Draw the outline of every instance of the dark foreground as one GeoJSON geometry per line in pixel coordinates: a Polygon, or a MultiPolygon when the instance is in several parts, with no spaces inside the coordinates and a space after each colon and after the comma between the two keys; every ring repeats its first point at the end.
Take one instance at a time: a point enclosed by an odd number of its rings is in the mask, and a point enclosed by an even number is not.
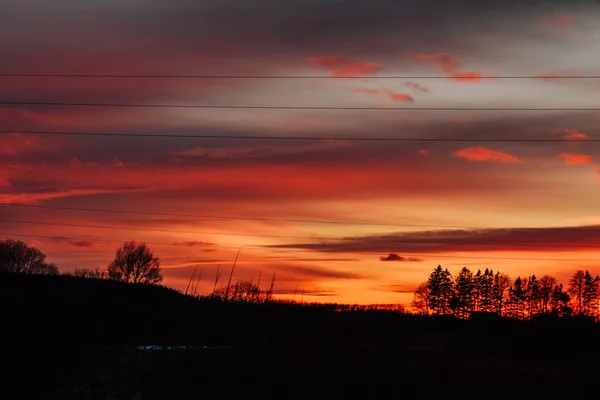
{"type": "Polygon", "coordinates": [[[356,398],[362,399],[389,398],[567,399],[596,396],[600,346],[598,325],[578,320],[539,320],[534,322],[498,321],[462,321],[378,312],[335,313],[331,307],[306,307],[276,304],[267,305],[231,304],[194,300],[162,288],[148,288],[64,277],[28,277],[0,276],[0,288],[3,338],[2,361],[8,372],[3,375],[3,398],[70,399],[230,399],[248,398],[289,399],[356,398]],[[158,345],[151,349],[140,345],[158,345]]]}

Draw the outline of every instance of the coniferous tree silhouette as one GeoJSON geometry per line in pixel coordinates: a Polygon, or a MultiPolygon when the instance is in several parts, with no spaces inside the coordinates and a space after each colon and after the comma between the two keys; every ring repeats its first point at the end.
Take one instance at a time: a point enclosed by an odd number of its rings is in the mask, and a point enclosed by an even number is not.
{"type": "Polygon", "coordinates": [[[583,300],[583,315],[588,316],[595,317],[598,312],[598,293],[599,289],[600,277],[599,276],[593,277],[587,270],[584,275],[583,300]]]}
{"type": "Polygon", "coordinates": [[[504,307],[506,302],[507,292],[511,285],[511,280],[509,276],[503,273],[497,272],[494,276],[493,280],[492,293],[492,310],[499,315],[503,315],[505,310],[504,311],[504,307]]]}
{"type": "Polygon", "coordinates": [[[568,291],[571,297],[573,304],[573,309],[575,314],[579,315],[583,315],[585,310],[584,303],[585,277],[585,273],[583,270],[579,270],[574,273],[569,282],[568,291]]]}
{"type": "Polygon", "coordinates": [[[454,291],[452,277],[450,273],[447,269],[444,270],[439,264],[438,267],[430,274],[427,285],[429,294],[429,303],[432,313],[440,315],[449,313],[451,311],[450,304],[451,300],[454,296],[454,291]]]}
{"type": "Polygon", "coordinates": [[[526,290],[527,286],[526,279],[522,279],[519,277],[517,277],[508,292],[508,298],[507,303],[508,306],[507,315],[513,318],[520,319],[525,319],[526,315],[525,310],[526,310],[527,292],[526,290]]]}
{"type": "Polygon", "coordinates": [[[454,285],[456,302],[456,315],[460,318],[468,318],[473,310],[474,302],[473,296],[475,284],[473,274],[467,267],[463,267],[457,276],[456,274],[454,285]]]}

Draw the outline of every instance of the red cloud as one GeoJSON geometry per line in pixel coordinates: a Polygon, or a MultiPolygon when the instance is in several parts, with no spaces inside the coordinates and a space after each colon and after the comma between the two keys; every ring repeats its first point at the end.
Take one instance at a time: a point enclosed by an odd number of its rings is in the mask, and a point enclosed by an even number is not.
{"type": "MultiPolygon", "coordinates": [[[[462,66],[460,62],[449,54],[447,53],[435,53],[433,54],[416,54],[412,57],[415,61],[422,62],[426,62],[438,64],[438,67],[449,77],[458,82],[479,82],[483,80],[483,73],[468,71],[461,72],[460,70],[462,66]]],[[[492,78],[496,80],[498,78],[492,78]]]]}
{"type": "Polygon", "coordinates": [[[391,99],[398,102],[412,102],[414,101],[413,97],[409,94],[392,92],[392,91],[385,89],[360,88],[359,88],[354,90],[359,93],[362,93],[371,95],[384,94],[391,99]]]}
{"type": "Polygon", "coordinates": [[[24,135],[17,132],[13,132],[15,133],[11,133],[0,135],[0,155],[9,156],[14,156],[20,154],[21,152],[31,150],[36,148],[39,146],[39,142],[36,137],[24,135]]]}
{"type": "Polygon", "coordinates": [[[417,91],[419,91],[425,93],[429,93],[430,91],[430,89],[424,86],[414,82],[408,81],[404,83],[404,86],[408,87],[417,91]]]}
{"type": "Polygon", "coordinates": [[[557,157],[563,160],[568,165],[585,165],[590,164],[594,162],[593,156],[583,154],[571,153],[562,153],[557,155],[557,157]]]}
{"type": "Polygon", "coordinates": [[[542,19],[542,24],[543,22],[546,26],[547,25],[559,28],[567,28],[572,26],[574,21],[572,16],[564,15],[563,16],[547,17],[542,19]]]}
{"type": "Polygon", "coordinates": [[[483,162],[490,161],[505,163],[521,163],[522,161],[517,157],[507,153],[503,152],[495,151],[482,147],[472,147],[468,148],[462,149],[453,153],[455,156],[464,158],[469,161],[483,162]]]}
{"type": "Polygon", "coordinates": [[[429,150],[425,149],[421,149],[419,152],[419,154],[426,157],[430,155],[429,150]]]}
{"type": "Polygon", "coordinates": [[[370,73],[379,71],[383,68],[379,64],[370,62],[358,62],[337,56],[326,56],[324,57],[309,57],[308,60],[309,64],[318,68],[322,68],[331,71],[335,77],[356,76],[365,76],[370,73]]]}
{"type": "Polygon", "coordinates": [[[500,80],[496,77],[487,76],[485,79],[482,74],[478,72],[454,72],[450,75],[456,82],[481,82],[483,79],[500,80]]]}
{"type": "Polygon", "coordinates": [[[395,101],[400,102],[413,102],[414,100],[412,96],[408,94],[402,93],[397,93],[389,91],[385,91],[388,96],[388,97],[395,101]]]}
{"type": "Polygon", "coordinates": [[[568,140],[585,140],[589,139],[589,135],[580,131],[576,129],[571,129],[565,128],[563,129],[557,129],[558,134],[559,133],[563,133],[563,139],[568,140]]]}

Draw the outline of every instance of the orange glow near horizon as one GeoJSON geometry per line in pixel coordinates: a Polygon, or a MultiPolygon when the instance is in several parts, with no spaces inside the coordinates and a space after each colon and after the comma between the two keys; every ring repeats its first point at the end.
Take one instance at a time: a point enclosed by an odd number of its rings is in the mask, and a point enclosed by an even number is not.
{"type": "Polygon", "coordinates": [[[600,146],[599,113],[590,111],[600,101],[600,79],[555,79],[563,75],[600,76],[600,31],[586,28],[600,18],[600,11],[557,6],[556,14],[498,9],[485,20],[458,6],[437,15],[398,3],[389,14],[350,7],[341,13],[318,2],[282,6],[269,15],[251,7],[231,25],[231,10],[218,4],[198,6],[205,22],[180,29],[165,21],[163,11],[185,20],[190,16],[169,5],[159,12],[131,4],[132,15],[147,15],[155,24],[123,23],[105,8],[76,16],[77,27],[96,20],[115,27],[100,36],[94,27],[75,31],[66,21],[74,17],[59,7],[41,4],[39,14],[49,16],[30,32],[24,32],[17,19],[6,26],[9,46],[0,45],[5,55],[1,72],[123,75],[119,78],[0,76],[0,140],[0,239],[20,239],[41,249],[62,270],[106,268],[121,241],[146,242],[162,262],[165,285],[184,290],[196,266],[204,273],[198,290],[208,294],[219,265],[223,283],[240,246],[242,252],[233,279],[257,280],[266,288],[274,271],[276,296],[307,301],[373,304],[410,304],[412,292],[439,263],[454,273],[465,265],[473,270],[489,268],[515,276],[551,274],[564,283],[575,269],[600,273],[600,146]],[[323,15],[313,30],[295,15],[323,15]],[[133,104],[186,106],[182,107],[122,107],[133,104]],[[366,25],[354,31],[344,28],[357,20],[366,25]],[[511,43],[510,53],[498,53],[498,46],[511,43]],[[213,110],[205,105],[234,107],[213,110]]]}

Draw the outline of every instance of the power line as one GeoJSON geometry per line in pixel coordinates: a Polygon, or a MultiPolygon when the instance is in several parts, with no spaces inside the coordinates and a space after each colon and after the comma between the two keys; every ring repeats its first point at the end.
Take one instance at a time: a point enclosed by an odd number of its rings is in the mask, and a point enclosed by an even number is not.
{"type": "Polygon", "coordinates": [[[256,110],[301,110],[324,111],[600,111],[600,108],[514,108],[498,107],[484,108],[462,107],[347,107],[341,106],[337,107],[329,106],[274,106],[264,105],[260,106],[244,105],[218,105],[196,104],[141,104],[119,103],[81,103],[59,102],[26,102],[0,101],[0,104],[6,105],[23,106],[29,105],[36,106],[58,106],[81,107],[100,107],[123,108],[189,108],[212,109],[233,109],[256,110]]]}
{"type": "Polygon", "coordinates": [[[52,131],[10,130],[0,130],[0,134],[7,134],[17,132],[21,134],[71,136],[89,136],[112,137],[139,137],[207,139],[234,139],[257,140],[321,141],[325,140],[334,141],[382,141],[413,142],[484,142],[499,143],[503,142],[510,143],[514,142],[519,143],[600,143],[600,139],[576,139],[572,140],[560,139],[511,139],[507,138],[503,139],[499,138],[427,138],[379,137],[361,137],[331,136],[327,137],[307,136],[282,136],[244,135],[196,135],[172,134],[122,133],[98,132],[72,132],[52,131]]]}
{"type": "MultiPolygon", "coordinates": [[[[301,75],[293,76],[271,75],[167,75],[154,74],[150,75],[126,74],[50,74],[52,73],[36,74],[0,73],[0,77],[23,77],[30,78],[34,77],[49,78],[117,78],[140,79],[457,79],[457,77],[451,76],[425,76],[427,75],[415,76],[390,75],[382,76],[321,76],[301,75]]],[[[458,79],[540,79],[600,79],[600,76],[596,75],[581,76],[567,75],[562,76],[558,75],[536,75],[532,76],[520,75],[513,75],[509,76],[479,76],[471,78],[467,77],[458,79]]]]}
{"type": "MultiPolygon", "coordinates": [[[[463,230],[487,230],[518,229],[520,228],[506,228],[458,225],[443,225],[413,224],[405,223],[401,224],[391,223],[381,223],[365,221],[296,219],[234,216],[193,214],[179,213],[172,213],[145,211],[139,211],[108,209],[59,206],[36,204],[0,203],[0,206],[72,211],[95,212],[119,214],[158,216],[205,219],[208,220],[212,219],[223,220],[243,220],[273,222],[319,224],[352,225],[361,226],[375,226],[405,228],[407,227],[428,228],[437,228],[463,230]]],[[[568,230],[576,232],[600,232],[600,227],[569,227],[568,230]]],[[[521,229],[537,229],[545,231],[561,231],[565,228],[559,227],[526,227],[521,229]]]]}
{"type": "MultiPolygon", "coordinates": [[[[246,220],[272,222],[304,223],[327,224],[354,225],[383,226],[400,226],[395,224],[360,221],[319,220],[301,219],[286,219],[254,217],[227,216],[217,215],[207,215],[191,214],[175,213],[151,212],[107,209],[89,208],[84,208],[30,204],[0,203],[0,206],[35,208],[61,210],[78,211],[110,213],[159,216],[192,218],[205,219],[234,220],[246,220]]],[[[423,226],[421,225],[410,225],[413,226],[423,226]]]]}
{"type": "Polygon", "coordinates": [[[143,231],[149,231],[175,233],[180,233],[204,235],[242,236],[251,237],[277,238],[288,239],[321,240],[351,240],[347,238],[321,238],[306,236],[273,235],[263,234],[230,233],[226,232],[210,232],[196,231],[182,230],[164,229],[147,227],[141,228],[118,226],[96,225],[79,224],[63,223],[59,222],[37,221],[0,219],[0,222],[11,223],[15,223],[41,225],[47,225],[73,227],[108,229],[122,230],[143,231]]]}
{"type": "MultiPolygon", "coordinates": [[[[553,258],[540,258],[518,257],[504,257],[482,256],[466,256],[458,255],[436,254],[416,254],[410,253],[411,256],[422,257],[426,257],[471,259],[494,260],[509,260],[532,261],[554,261],[577,262],[584,262],[595,263],[600,262],[600,259],[575,259],[553,258]]],[[[106,243],[123,243],[119,240],[105,239],[93,239],[73,237],[38,235],[0,232],[0,235],[9,236],[47,239],[58,240],[67,240],[106,243]]],[[[146,244],[150,245],[167,246],[190,247],[184,244],[172,243],[161,243],[145,242],[146,244]]],[[[266,249],[273,248],[273,246],[249,245],[242,245],[246,249],[255,249],[259,248],[266,249]]],[[[313,253],[318,250],[293,249],[296,252],[308,252],[313,253]]],[[[227,246],[219,246],[220,248],[239,249],[239,247],[227,246]]],[[[350,251],[345,251],[345,253],[357,253],[364,254],[364,252],[350,251]]]]}

